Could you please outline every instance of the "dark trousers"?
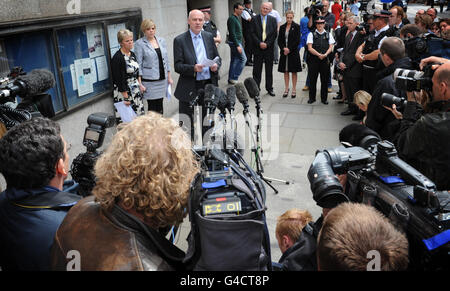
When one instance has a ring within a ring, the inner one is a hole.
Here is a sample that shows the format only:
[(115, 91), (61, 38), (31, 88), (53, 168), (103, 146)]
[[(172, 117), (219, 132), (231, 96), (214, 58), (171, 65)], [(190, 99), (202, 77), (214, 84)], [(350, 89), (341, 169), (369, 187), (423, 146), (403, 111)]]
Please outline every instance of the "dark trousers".
[(147, 100), (148, 106), (148, 111), (152, 111), (160, 114), (163, 115), (163, 98), (159, 98), (161, 99), (150, 100), (150, 99)]
[[(195, 139), (194, 138), (194, 107), (190, 107), (190, 102), (179, 101), (179, 114), (182, 115), (182, 114), (189, 117), (190, 121), (190, 129), (191, 140)], [(196, 81), (195, 86), (195, 90), (197, 91), (200, 89), (204, 89), (207, 84), (211, 84), (212, 83), (210, 79), (208, 80), (200, 81)], [(204, 107), (204, 98), (199, 98), (198, 103), (202, 108), (202, 110), (201, 115), (202, 113), (201, 119), (202, 125), (203, 123), (203, 119), (206, 117), (207, 113), (207, 109), (205, 105)], [(210, 128), (207, 126), (203, 126), (202, 129), (202, 135)], [(180, 121), (180, 126), (184, 126), (183, 125)], [(186, 130), (190, 130), (189, 129), (186, 128)]]
[(365, 67), (363, 67), (362, 76), (362, 89), (369, 93), (370, 94), (372, 94), (376, 84), (376, 70)]
[(322, 60), (311, 58), (308, 62), (308, 75), (310, 80), (309, 89), (309, 100), (314, 101), (316, 100), (317, 82), (318, 77), (320, 73), (321, 91), (320, 89), (321, 95), (321, 101), (323, 102), (327, 101), (328, 93), (328, 82), (330, 71), (329, 62), (327, 58)]
[(245, 43), (244, 47), (245, 53), (247, 57), (247, 63), (249, 62), (253, 62), (253, 45), (252, 41), (251, 32), (244, 32), (244, 39)]
[(354, 101), (354, 95), (361, 87), (361, 78), (357, 77), (351, 77), (344, 75), (344, 85), (349, 103), (349, 109), (356, 112), (359, 108), (353, 103)]
[(253, 78), (256, 82), (260, 89), (263, 62), (265, 65), (265, 89), (269, 91), (273, 89), (273, 75), (272, 75), (274, 55), (273, 51), (273, 47), (268, 47), (264, 50), (257, 48), (254, 52)]

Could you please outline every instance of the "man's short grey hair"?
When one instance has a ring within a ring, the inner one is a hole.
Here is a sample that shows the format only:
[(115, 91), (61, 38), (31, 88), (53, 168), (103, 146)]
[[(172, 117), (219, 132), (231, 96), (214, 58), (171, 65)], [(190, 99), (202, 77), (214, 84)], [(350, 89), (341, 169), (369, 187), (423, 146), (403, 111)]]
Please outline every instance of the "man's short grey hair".
[(354, 15), (349, 18), (350, 19), (351, 19), (356, 23), (358, 24), (361, 23), (359, 16), (356, 16)]
[(396, 37), (388, 37), (383, 40), (383, 41), (380, 47), (380, 50), (381, 54), (387, 54), (394, 62), (399, 59), (405, 57), (405, 47), (404, 43), (400, 38)]

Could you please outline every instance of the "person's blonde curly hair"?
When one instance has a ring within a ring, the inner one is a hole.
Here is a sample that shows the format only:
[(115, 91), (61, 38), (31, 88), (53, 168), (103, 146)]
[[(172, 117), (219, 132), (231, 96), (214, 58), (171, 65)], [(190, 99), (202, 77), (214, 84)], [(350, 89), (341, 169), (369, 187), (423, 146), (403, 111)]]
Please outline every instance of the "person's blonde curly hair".
[(143, 216), (146, 223), (155, 228), (161, 228), (181, 223), (186, 214), (184, 210), (187, 206), (190, 183), (199, 170), (198, 165), (191, 150), (191, 143), (188, 137), (174, 120), (165, 118), (155, 112), (138, 117), (130, 123), (120, 125), (120, 129), (113, 139), (109, 147), (100, 157), (95, 165), (96, 185), (92, 192), (104, 210), (109, 210), (115, 204), (119, 203), (123, 209), (135, 211)]

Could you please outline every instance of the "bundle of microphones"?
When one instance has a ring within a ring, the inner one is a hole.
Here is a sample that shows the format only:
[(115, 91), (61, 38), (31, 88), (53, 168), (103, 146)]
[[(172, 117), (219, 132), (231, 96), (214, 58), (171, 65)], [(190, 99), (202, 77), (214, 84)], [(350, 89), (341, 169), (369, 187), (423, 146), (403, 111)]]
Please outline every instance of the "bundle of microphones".
[(222, 115), (226, 115), (226, 110), (228, 110), (230, 114), (233, 114), (236, 101), (236, 97), (244, 108), (244, 114), (248, 113), (249, 104), (248, 102), (249, 98), (254, 99), (259, 108), (260, 102), (260, 96), (259, 98), (260, 91), (254, 79), (250, 77), (245, 79), (244, 83), (239, 83), (226, 89), (226, 92), (222, 89), (211, 84), (207, 84), (204, 89), (199, 89), (190, 104), (191, 109), (200, 99), (204, 99), (204, 105), (208, 110), (208, 114), (213, 113), (217, 107)]

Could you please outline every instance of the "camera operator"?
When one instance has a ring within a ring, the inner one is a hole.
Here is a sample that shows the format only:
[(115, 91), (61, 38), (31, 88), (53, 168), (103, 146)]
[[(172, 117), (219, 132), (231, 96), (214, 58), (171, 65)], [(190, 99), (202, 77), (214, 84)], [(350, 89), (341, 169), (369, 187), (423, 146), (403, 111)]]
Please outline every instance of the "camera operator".
[(317, 257), (318, 269), (321, 271), (365, 271), (372, 270), (369, 262), (373, 259), (369, 256), (371, 252), (376, 251), (381, 257), (381, 261), (378, 270), (389, 271), (399, 271), (407, 269), (409, 260), (408, 255), (408, 241), (405, 234), (395, 228), (393, 224), (381, 213), (371, 206), (357, 203), (344, 203), (331, 210), (324, 220), (323, 226), (318, 237), (317, 248)]
[(3, 270), (50, 270), (50, 250), (55, 233), (70, 208), (81, 198), (77, 195), (63, 192), (63, 183), (69, 172), (69, 164), (68, 145), (62, 136), (58, 124), (46, 118), (34, 118), (11, 128), (0, 140), (0, 171), (5, 178), (8, 187), (0, 196), (0, 264)]
[(355, 56), (356, 60), (363, 65), (363, 70), (362, 74), (363, 78), (363, 89), (368, 93), (372, 94), (376, 83), (376, 78), (379, 50), (382, 42), (387, 36), (389, 28), (388, 22), (390, 13), (386, 10), (382, 10), (373, 14), (373, 22), (375, 30), (374, 33), (369, 33), (367, 38), (363, 44), (357, 49)]
[(108, 148), (95, 165), (96, 185), (92, 192), (95, 198), (91, 196), (80, 201), (65, 219), (55, 235), (55, 242), (52, 249), (52, 269), (66, 270), (67, 258), (66, 250), (77, 250), (81, 257), (81, 270), (184, 270), (182, 260), (186, 254), (165, 238), (172, 226), (178, 226), (186, 215), (190, 184), (199, 169), (191, 149), (191, 143), (186, 133), (171, 119), (164, 118), (156, 113), (148, 113), (121, 127)]
[(412, 69), (411, 59), (405, 56), (405, 47), (403, 42), (400, 38), (394, 37), (388, 37), (383, 42), (380, 48), (381, 59), (386, 68), (380, 71), (377, 75), (378, 82), (377, 82), (372, 95), (372, 98), (368, 106), (366, 123), (366, 126), (378, 133), (382, 139), (386, 139), (392, 141), (398, 129), (398, 122), (388, 109), (384, 108), (381, 103), (381, 97), (383, 93), (388, 93), (397, 96), (405, 96), (405, 92), (401, 92), (395, 85), (393, 74), (397, 68), (401, 68)]
[(403, 118), (401, 121), (399, 135), (396, 146), (400, 157), (410, 164), (436, 184), (438, 190), (450, 190), (450, 181), (449, 177), (450, 169), (450, 61), (446, 59), (435, 57), (429, 57), (421, 61), (421, 68), (428, 64), (435, 63), (444, 63), (441, 65), (433, 65), (431, 69), (435, 70), (432, 79), (432, 99), (427, 107), (432, 112), (423, 114), (423, 108), (420, 104), (422, 95), (415, 92), (408, 92), (407, 97), (408, 101), (403, 113)]
[(318, 2), (314, 5), (312, 5), (308, 16), (309, 18), (308, 27), (312, 33), (316, 30), (316, 23), (317, 17), (322, 16), (325, 21), (325, 31), (330, 32), (335, 22), (335, 15), (331, 13), (330, 14), (328, 10), (329, 8), (329, 1), (327, 0), (323, 0), (322, 2)]

